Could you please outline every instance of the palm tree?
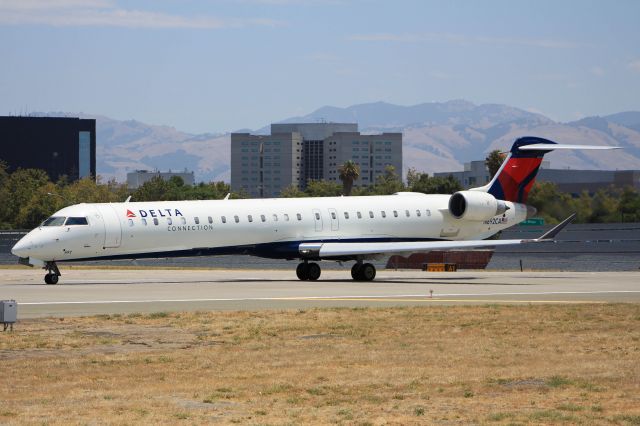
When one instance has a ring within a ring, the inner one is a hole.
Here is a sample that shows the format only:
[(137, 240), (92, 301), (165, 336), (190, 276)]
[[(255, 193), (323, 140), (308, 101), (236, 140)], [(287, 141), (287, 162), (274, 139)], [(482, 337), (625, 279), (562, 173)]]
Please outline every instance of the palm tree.
[(353, 186), (353, 182), (359, 178), (360, 174), (360, 167), (355, 163), (351, 160), (347, 160), (339, 169), (339, 177), (343, 184), (343, 194), (346, 196), (350, 195)]
[(485, 164), (490, 172), (490, 178), (492, 179), (498, 171), (504, 160), (505, 156), (498, 150), (494, 150), (489, 153), (485, 160)]

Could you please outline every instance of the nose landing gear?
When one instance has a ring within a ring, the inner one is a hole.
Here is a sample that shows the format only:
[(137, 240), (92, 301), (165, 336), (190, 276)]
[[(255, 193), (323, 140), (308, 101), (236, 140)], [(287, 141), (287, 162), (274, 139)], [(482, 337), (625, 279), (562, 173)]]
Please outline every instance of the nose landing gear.
[(46, 269), (47, 273), (44, 278), (45, 283), (49, 285), (54, 285), (58, 283), (59, 278), (61, 275), (60, 271), (57, 266), (55, 262), (46, 262), (44, 269)]

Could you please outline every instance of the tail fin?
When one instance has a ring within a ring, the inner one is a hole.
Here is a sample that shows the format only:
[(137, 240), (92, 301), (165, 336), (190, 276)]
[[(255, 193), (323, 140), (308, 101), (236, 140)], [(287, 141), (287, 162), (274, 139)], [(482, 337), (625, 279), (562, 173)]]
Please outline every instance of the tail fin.
[(562, 145), (543, 138), (527, 136), (516, 139), (509, 154), (490, 183), (483, 187), (472, 189), (479, 191), (487, 192), (493, 195), (496, 199), (515, 202), (524, 204), (533, 185), (544, 154), (557, 149), (615, 149), (619, 147), (580, 145)]

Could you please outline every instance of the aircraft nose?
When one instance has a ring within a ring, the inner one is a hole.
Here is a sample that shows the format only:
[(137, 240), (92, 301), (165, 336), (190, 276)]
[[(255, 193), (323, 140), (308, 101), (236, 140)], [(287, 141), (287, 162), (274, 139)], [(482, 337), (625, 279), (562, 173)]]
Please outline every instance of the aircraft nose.
[(16, 256), (24, 258), (29, 257), (29, 252), (32, 247), (32, 243), (30, 239), (26, 235), (16, 243), (11, 250), (12, 254)]

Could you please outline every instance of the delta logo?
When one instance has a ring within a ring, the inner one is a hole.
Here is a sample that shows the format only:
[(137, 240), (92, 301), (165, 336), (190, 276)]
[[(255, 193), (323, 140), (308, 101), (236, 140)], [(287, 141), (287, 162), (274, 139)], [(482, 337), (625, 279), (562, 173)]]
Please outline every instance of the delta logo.
[[(142, 210), (137, 210), (140, 217), (174, 217), (183, 216), (179, 209), (154, 209)], [(127, 208), (126, 215), (127, 218), (134, 218), (138, 217), (135, 213), (128, 209)]]

